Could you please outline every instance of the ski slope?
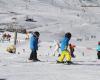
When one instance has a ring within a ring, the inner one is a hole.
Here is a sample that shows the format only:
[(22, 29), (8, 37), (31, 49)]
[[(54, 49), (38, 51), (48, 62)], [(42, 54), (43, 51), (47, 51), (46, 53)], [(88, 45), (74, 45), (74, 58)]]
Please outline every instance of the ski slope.
[[(12, 35), (11, 42), (9, 42), (5, 41), (4, 43), (0, 42), (0, 79), (11, 80), (62, 80), (67, 80), (65, 79), (72, 80), (99, 80), (100, 74), (100, 60), (97, 59), (96, 50), (97, 49), (95, 49), (100, 38), (99, 33), (100, 35), (100, 17), (99, 19), (100, 13), (100, 9), (99, 4), (100, 6), (100, 1), (98, 0), (0, 0), (0, 28), (7, 28), (11, 26), (15, 21), (16, 25), (12, 27), (17, 28), (26, 28), (28, 32), (29, 31), (39, 31), (40, 33), (40, 41), (39, 45), (38, 58), (43, 62), (26, 63), (27, 58), (28, 59), (31, 52), (29, 48), (29, 41), (25, 41), (25, 34), (18, 33), (18, 40), (20, 40), (17, 45), (17, 50), (16, 54), (11, 54), (6, 51), (7, 46), (8, 46), (14, 43), (14, 33), (9, 32)], [(76, 45), (75, 52), (76, 58), (72, 59), (72, 61), (79, 64), (80, 65), (72, 65), (56, 64), (57, 56), (52, 56), (52, 52), (54, 52), (49, 47), (53, 42), (55, 40), (61, 40), (64, 35), (67, 31), (72, 33), (72, 38), (70, 42)], [(33, 19), (37, 22), (29, 22), (25, 21), (27, 16)], [(91, 38), (91, 36), (95, 36), (95, 38)], [(13, 20), (13, 18), (16, 18), (16, 21)], [(80, 39), (83, 41), (78, 41), (78, 39)], [(0, 39), (1, 37), (2, 36), (0, 32)], [(22, 50), (25, 49), (25, 52)], [(83, 7), (83, 6), (87, 6), (87, 7)], [(90, 6), (92, 6), (93, 7), (88, 7)], [(50, 55), (47, 54), (49, 53)]]
[[(17, 26), (18, 26), (22, 27), (27, 28), (28, 31), (35, 31), (37, 30), (44, 34), (45, 33), (51, 37), (51, 33), (50, 35), (51, 32), (54, 37), (56, 33), (58, 35), (64, 32), (69, 32), (69, 31), (73, 33), (73, 36), (79, 36), (85, 37), (86, 34), (89, 38), (91, 34), (92, 35), (96, 35), (99, 40), (99, 36), (98, 36), (100, 29), (99, 27), (100, 19), (98, 16), (100, 16), (100, 12), (99, 5), (100, 1), (98, 0), (94, 1), (94, 0), (87, 1), (89, 0), (55, 0), (16, 0), (18, 1), (13, 0), (7, 1), (9, 0), (1, 0), (0, 3), (0, 19), (1, 19), (0, 23), (1, 28), (9, 27), (14, 22), (13, 18), (16, 18), (16, 22)], [(38, 22), (26, 22), (25, 20), (28, 15), (29, 18), (33, 18), (33, 19)], [(90, 4), (94, 6), (94, 4), (98, 6), (96, 7), (82, 7), (82, 5), (84, 5), (88, 6), (88, 3), (90, 6)], [(6, 25), (9, 23), (10, 23), (10, 25)], [(5, 23), (5, 25), (2, 24)]]
[[(17, 43), (17, 50), (16, 54), (13, 54), (6, 52), (6, 47), (12, 44), (13, 44), (13, 37), (10, 43), (8, 42), (0, 43), (0, 79), (11, 80), (23, 80), (21, 79), (28, 80), (34, 80), (32, 79), (39, 80), (56, 80), (54, 79), (61, 80), (67, 80), (65, 79), (74, 80), (78, 79), (85, 80), (83, 79), (90, 80), (97, 80), (99, 79), (99, 75), (100, 71), (99, 72), (100, 66), (100, 60), (98, 60), (96, 54), (96, 50), (92, 48), (84, 46), (83, 47), (84, 43), (82, 41), (81, 45), (77, 44), (75, 50), (75, 52), (76, 58), (74, 58), (71, 60), (75, 63), (77, 63), (77, 65), (72, 65), (56, 64), (56, 61), (58, 58), (56, 53), (56, 56), (52, 56), (53, 52), (52, 54), (51, 48), (50, 50), (49, 47), (53, 42), (50, 41), (48, 42), (41, 41), (39, 44), (38, 57), (42, 62), (32, 62), (28, 63), (27, 60), (28, 59), (31, 52), (29, 48), (29, 41), (25, 41), (25, 35), (23, 34), (18, 34), (18, 38), (20, 41), (21, 42)], [(9, 33), (12, 34), (13, 36), (13, 33)], [(25, 49), (25, 51), (22, 50)], [(87, 46), (89, 46), (88, 44)], [(49, 56), (48, 54), (49, 52)]]

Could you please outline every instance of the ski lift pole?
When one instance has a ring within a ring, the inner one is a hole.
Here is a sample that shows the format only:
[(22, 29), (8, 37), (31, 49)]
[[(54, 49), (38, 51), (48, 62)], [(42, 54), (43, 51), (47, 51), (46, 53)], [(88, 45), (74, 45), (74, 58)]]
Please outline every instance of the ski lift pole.
[[(15, 48), (16, 48), (17, 40), (17, 31), (15, 31), (14, 34), (14, 44)], [(16, 51), (15, 49), (15, 54), (16, 52)]]
[(17, 31), (15, 31), (14, 34), (14, 44), (16, 47), (17, 39)]
[(16, 28), (14, 32), (14, 46), (15, 50), (14, 53), (16, 53), (16, 49), (17, 37), (17, 30), (16, 26), (17, 26), (16, 22), (17, 18), (16, 17), (12, 18), (13, 22), (12, 21), (13, 27), (13, 29)]

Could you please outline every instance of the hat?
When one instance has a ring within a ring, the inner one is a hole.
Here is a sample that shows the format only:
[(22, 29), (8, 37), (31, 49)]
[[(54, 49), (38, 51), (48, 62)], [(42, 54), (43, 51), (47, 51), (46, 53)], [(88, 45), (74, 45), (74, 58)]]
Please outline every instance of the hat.
[(39, 37), (40, 33), (37, 31), (36, 30), (33, 34), (34, 36)]
[(65, 34), (65, 38), (66, 37), (70, 39), (72, 35), (71, 34), (70, 32), (69, 32)]

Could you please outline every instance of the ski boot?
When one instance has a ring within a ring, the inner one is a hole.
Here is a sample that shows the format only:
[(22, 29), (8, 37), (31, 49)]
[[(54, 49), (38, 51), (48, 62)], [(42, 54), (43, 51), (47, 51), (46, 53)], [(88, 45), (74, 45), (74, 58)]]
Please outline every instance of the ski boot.
[(69, 65), (74, 64), (72, 61), (67, 61), (68, 66)]

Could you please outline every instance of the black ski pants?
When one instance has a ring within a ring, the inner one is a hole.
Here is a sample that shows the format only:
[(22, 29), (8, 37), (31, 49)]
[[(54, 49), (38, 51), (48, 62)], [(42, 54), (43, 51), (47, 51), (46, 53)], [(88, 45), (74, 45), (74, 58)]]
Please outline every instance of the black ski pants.
[(99, 60), (100, 58), (100, 51), (98, 51), (97, 56)]
[(37, 51), (35, 51), (31, 50), (31, 52), (29, 60), (37, 60)]

